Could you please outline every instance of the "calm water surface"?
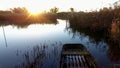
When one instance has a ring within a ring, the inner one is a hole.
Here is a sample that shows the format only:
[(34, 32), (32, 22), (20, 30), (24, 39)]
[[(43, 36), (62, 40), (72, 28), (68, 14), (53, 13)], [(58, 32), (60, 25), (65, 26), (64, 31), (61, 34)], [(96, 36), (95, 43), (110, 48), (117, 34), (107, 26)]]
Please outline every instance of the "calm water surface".
[[(99, 65), (103, 67), (106, 66), (107, 66), (112, 63), (119, 63), (120, 61), (120, 60), (116, 61), (112, 61), (112, 59), (110, 59), (109, 52), (109, 46), (105, 41), (101, 39), (100, 41), (96, 42), (95, 43), (94, 38), (90, 38), (92, 37), (86, 35), (83, 33), (78, 32), (74, 33), (72, 33), (72, 29), (68, 29), (69, 25), (69, 22), (65, 20), (62, 20), (58, 19), (58, 24), (32, 24), (26, 27), (22, 28), (18, 28), (18, 26), (9, 25), (5, 26), (0, 26), (0, 68), (19, 68), (27, 66), (31, 64), (31, 63), (38, 62), (39, 63), (34, 65), (37, 67), (48, 68), (55, 68), (58, 66), (58, 62), (61, 49), (63, 44), (70, 43), (79, 43), (84, 44), (85, 47), (89, 50), (92, 55), (96, 60)], [(40, 54), (39, 58), (37, 60), (39, 60), (40, 61), (36, 61), (36, 59), (35, 57), (39, 55), (36, 54)]]

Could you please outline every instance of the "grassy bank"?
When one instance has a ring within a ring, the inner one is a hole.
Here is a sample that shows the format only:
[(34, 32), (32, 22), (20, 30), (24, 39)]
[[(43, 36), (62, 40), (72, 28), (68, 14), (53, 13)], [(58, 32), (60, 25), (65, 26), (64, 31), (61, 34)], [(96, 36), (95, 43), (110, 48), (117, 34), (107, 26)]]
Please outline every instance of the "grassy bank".
[(0, 26), (7, 25), (15, 25), (19, 27), (25, 27), (31, 24), (36, 24), (34, 23), (39, 24), (37, 23), (44, 24), (57, 24), (57, 18), (56, 14), (51, 13), (47, 13), (35, 15), (26, 14), (22, 13), (23, 14), (13, 13), (6, 13), (4, 14), (0, 14)]
[(108, 40), (114, 43), (115, 44), (120, 45), (119, 41), (120, 43), (120, 6), (117, 6), (113, 8), (112, 7), (100, 9), (99, 11), (83, 12), (64, 12), (58, 13), (58, 18), (64, 19), (68, 19), (70, 23), (70, 26), (69, 27), (74, 29), (72, 30), (80, 31), (82, 29), (86, 30), (94, 34), (94, 33), (96, 34), (100, 34), (105, 36), (107, 40)]

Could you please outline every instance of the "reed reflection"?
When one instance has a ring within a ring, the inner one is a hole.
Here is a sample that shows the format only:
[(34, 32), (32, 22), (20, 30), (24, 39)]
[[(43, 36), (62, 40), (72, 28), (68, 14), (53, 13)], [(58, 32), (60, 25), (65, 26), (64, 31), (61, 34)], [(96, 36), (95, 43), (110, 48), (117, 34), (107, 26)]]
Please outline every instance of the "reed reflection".
[[(90, 31), (87, 29), (83, 29), (78, 25), (80, 24), (73, 24), (77, 22), (76, 20), (71, 20), (73, 21), (69, 20), (70, 23), (69, 24), (66, 28), (66, 32), (67, 31), (70, 33), (68, 34), (73, 34), (73, 38), (80, 36), (79, 37), (82, 42), (82, 38), (83, 39), (86, 37), (88, 37), (90, 40), (87, 45), (91, 44), (89, 43), (94, 43), (96, 45), (96, 49), (100, 50), (100, 52), (104, 52), (102, 53), (106, 52), (106, 54), (108, 57), (108, 59), (112, 62), (109, 64), (107, 64), (107, 66), (111, 66), (112, 64), (113, 68), (115, 66), (119, 66), (120, 67), (119, 63), (120, 65), (120, 57), (119, 59), (120, 55), (120, 50), (119, 52), (120, 48), (119, 44), (116, 43), (116, 44), (110, 41), (109, 42), (109, 38), (108, 40), (107, 37), (103, 34), (99, 33), (95, 33), (91, 31)], [(108, 44), (106, 45), (102, 44), (105, 42)]]
[(6, 36), (4, 27), (2, 26), (4, 38), (5, 39), (5, 43), (6, 47), (8, 46)]
[(112, 64), (110, 64), (114, 67), (120, 67), (120, 53), (119, 49), (120, 51), (120, 46), (118, 45), (112, 45), (112, 44), (109, 46), (108, 55), (111, 60)]

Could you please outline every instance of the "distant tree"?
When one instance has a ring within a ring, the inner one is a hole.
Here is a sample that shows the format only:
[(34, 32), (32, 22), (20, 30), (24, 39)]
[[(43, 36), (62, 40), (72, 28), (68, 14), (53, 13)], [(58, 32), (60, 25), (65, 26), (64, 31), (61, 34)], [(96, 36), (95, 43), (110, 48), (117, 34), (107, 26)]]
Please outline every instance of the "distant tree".
[(102, 9), (100, 9), (100, 12), (105, 12), (109, 11), (109, 8), (105, 7)]
[(17, 8), (10, 8), (10, 11), (14, 13), (26, 13), (24, 14), (28, 13), (28, 10), (24, 7), (19, 7)]
[(53, 7), (55, 8), (51, 8), (50, 11), (52, 13), (57, 13), (59, 10), (59, 8)]
[(74, 8), (70, 8), (70, 11), (73, 12), (74, 12)]
[(115, 2), (114, 2), (113, 6), (115, 7), (113, 8), (120, 8), (120, 0), (119, 0)]

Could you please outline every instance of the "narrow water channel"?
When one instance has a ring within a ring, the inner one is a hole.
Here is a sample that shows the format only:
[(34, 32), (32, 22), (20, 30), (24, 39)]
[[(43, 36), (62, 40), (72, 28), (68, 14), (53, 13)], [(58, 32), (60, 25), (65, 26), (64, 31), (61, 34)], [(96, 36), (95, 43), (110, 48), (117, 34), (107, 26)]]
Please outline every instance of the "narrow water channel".
[[(37, 62), (36, 67), (49, 68), (49, 67), (56, 68), (57, 68), (59, 62), (58, 62), (61, 49), (63, 44), (72, 43), (79, 43), (84, 45), (92, 55), (95, 59), (98, 64), (102, 67), (107, 66), (113, 63), (120, 63), (120, 60), (114, 61), (109, 57), (111, 57), (109, 54), (109, 45), (102, 39), (96, 42), (94, 39), (89, 36), (84, 34), (85, 33), (77, 32), (72, 33), (72, 28), (69, 29), (69, 21), (63, 20), (58, 19), (58, 24), (31, 24), (25, 27), (21, 27), (14, 25), (12, 25), (0, 26), (0, 68), (19, 68), (24, 67), (30, 64), (35, 61)], [(36, 59), (35, 57), (37, 53), (41, 55), (39, 57), (37, 60)]]

